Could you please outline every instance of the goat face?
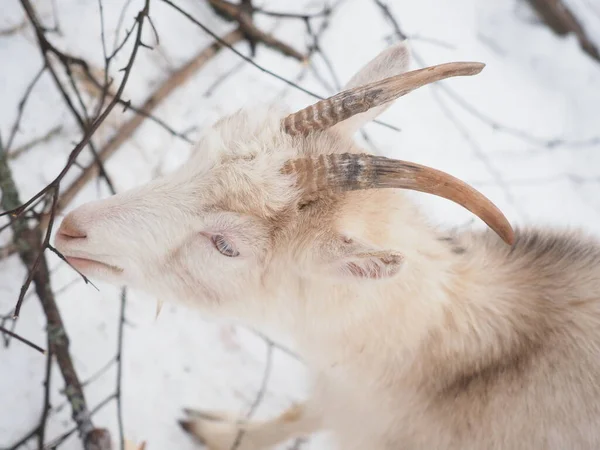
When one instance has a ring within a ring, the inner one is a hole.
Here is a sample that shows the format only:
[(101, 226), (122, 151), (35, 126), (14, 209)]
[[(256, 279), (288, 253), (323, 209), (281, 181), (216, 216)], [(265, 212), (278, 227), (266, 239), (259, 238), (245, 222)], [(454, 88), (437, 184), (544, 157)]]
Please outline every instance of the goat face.
[(220, 121), (207, 131), (188, 162), (176, 171), (137, 188), (105, 199), (85, 204), (67, 214), (57, 233), (56, 245), (70, 264), (90, 278), (141, 288), (155, 294), (182, 297), (201, 297), (215, 301), (247, 291), (252, 283), (257, 283), (268, 256), (273, 234), (273, 224), (295, 199), (291, 177), (280, 173), (284, 160), (293, 155), (290, 139), (279, 130), (281, 115), (272, 109), (263, 109), (238, 112)]
[[(269, 108), (240, 111), (218, 122), (206, 132), (190, 161), (176, 172), (128, 192), (81, 206), (66, 217), (58, 231), (56, 245), (70, 263), (86, 275), (147, 290), (156, 295), (190, 299), (204, 298), (216, 304), (234, 298), (266, 295), (267, 279), (275, 279), (280, 286), (286, 277), (301, 273), (330, 276), (339, 275), (355, 279), (388, 278), (397, 273), (402, 259), (387, 231), (389, 211), (399, 211), (398, 193), (366, 190), (350, 194), (330, 191), (329, 181), (343, 190), (367, 189), (371, 187), (406, 187), (445, 196), (469, 207), (487, 221), (500, 223), (499, 212), (463, 185), (457, 187), (457, 180), (439, 178), (440, 172), (412, 164), (384, 159), (372, 160), (356, 156), (361, 151), (352, 142), (351, 135), (365, 123), (372, 120), (387, 108), (393, 99), (419, 86), (448, 76), (477, 73), (482, 66), (474, 63), (440, 66), (410, 73), (404, 78), (392, 77), (381, 83), (382, 79), (407, 71), (409, 52), (403, 43), (383, 51), (352, 78), (338, 103), (324, 103), (285, 117), (278, 109)], [(326, 190), (315, 197), (307, 191), (324, 186)], [(411, 221), (410, 209), (405, 209), (400, 221)], [(513, 232), (503, 222), (499, 228)], [(264, 277), (268, 271), (276, 277)]]

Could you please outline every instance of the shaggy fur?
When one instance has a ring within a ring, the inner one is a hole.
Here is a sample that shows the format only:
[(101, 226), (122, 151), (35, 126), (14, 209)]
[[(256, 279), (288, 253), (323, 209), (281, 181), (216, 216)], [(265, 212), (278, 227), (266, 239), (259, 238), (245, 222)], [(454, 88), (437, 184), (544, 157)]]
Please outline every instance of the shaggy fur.
[[(424, 449), (471, 450), (600, 449), (600, 246), (597, 240), (571, 231), (517, 230), (515, 246), (509, 247), (490, 231), (453, 233), (432, 228), (402, 192), (387, 190), (358, 191), (302, 202), (291, 177), (279, 171), (288, 158), (337, 152), (365, 152), (352, 141), (352, 133), (383, 111), (382, 106), (306, 138), (292, 138), (282, 133), (279, 124), (285, 112), (271, 107), (238, 112), (209, 128), (192, 159), (179, 171), (131, 191), (77, 208), (66, 217), (58, 234), (56, 246), (87, 276), (147, 290), (162, 298), (173, 298), (211, 314), (238, 320), (273, 336), (283, 333), (291, 337), (310, 370), (314, 387), (308, 400), (270, 421), (238, 424), (229, 414), (188, 412), (191, 417), (181, 425), (213, 450), (229, 449), (241, 428), (245, 431), (239, 450), (266, 449), (290, 438), (320, 430), (331, 430), (341, 449), (405, 450)], [(402, 43), (387, 50), (364, 67), (350, 83), (365, 83), (407, 70), (409, 52)], [(215, 236), (239, 252), (237, 257), (224, 256), (215, 245)]]

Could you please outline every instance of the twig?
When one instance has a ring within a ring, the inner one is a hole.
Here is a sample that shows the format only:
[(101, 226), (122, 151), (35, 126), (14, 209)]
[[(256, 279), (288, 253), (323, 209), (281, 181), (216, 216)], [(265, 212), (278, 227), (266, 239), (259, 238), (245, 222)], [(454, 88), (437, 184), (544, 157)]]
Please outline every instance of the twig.
[(502, 188), (503, 191), (507, 200), (521, 215), (526, 216), (526, 212), (519, 208), (518, 203), (512, 193), (508, 184), (504, 179), (501, 172), (494, 166), (490, 159), (482, 149), (471, 136), (467, 128), (457, 119), (449, 108), (444, 103), (436, 90), (434, 90), (433, 95), (443, 113), (455, 127), (472, 149), (474, 154), (483, 164), (494, 179), (497, 185)]
[(203, 95), (206, 98), (210, 97), (217, 88), (219, 86), (224, 82), (230, 77), (240, 70), (245, 66), (245, 62), (241, 60), (238, 64), (229, 70), (225, 73), (221, 75), (211, 84), (206, 89)]
[(287, 44), (266, 33), (259, 29), (253, 24), (251, 16), (252, 6), (250, 5), (251, 12), (244, 11), (241, 5), (233, 4), (226, 0), (208, 0), (209, 4), (219, 13), (232, 20), (236, 21), (239, 25), (245, 36), (251, 43), (260, 42), (269, 47), (278, 50), (283, 54), (294, 58), (302, 62), (306, 60), (304, 55)]
[(75, 271), (82, 278), (85, 283), (90, 285), (96, 289), (98, 292), (99, 290), (95, 284), (90, 280), (82, 273), (71, 264), (56, 248), (51, 245), (52, 244), (47, 243), (45, 247), (46, 248), (52, 252), (61, 259), (61, 260), (69, 265), (71, 269)]
[(266, 361), (262, 380), (261, 385), (251, 406), (246, 416), (247, 420), (251, 418), (262, 401), (266, 392), (271, 372), (272, 367), (273, 351), (274, 347), (271, 341), (266, 340), (267, 348)]
[(45, 71), (47, 67), (45, 64), (36, 74), (32, 80), (28, 85), (19, 103), (17, 117), (10, 132), (9, 137), (4, 149), (7, 152), (9, 152), (17, 132), (18, 131), (23, 114), (25, 106), (35, 86)]
[(125, 313), (127, 301), (127, 291), (124, 287), (121, 292), (121, 296), (118, 331), (117, 350), (116, 360), (117, 364), (116, 387), (116, 391), (115, 395), (117, 407), (117, 417), (119, 433), (120, 450), (124, 450), (125, 446), (122, 405), (122, 366), (123, 344), (123, 336), (125, 320)]
[(120, 13), (115, 31), (115, 33), (113, 45), (113, 53), (115, 53), (118, 46), (119, 38), (119, 34), (122, 27), (124, 21), (125, 15), (127, 9), (131, 3), (132, 0), (126, 0), (124, 3)]
[(304, 21), (315, 18), (327, 16), (331, 13), (331, 9), (327, 6), (320, 12), (309, 14), (295, 13), (281, 12), (277, 12), (263, 9), (259, 7), (253, 6), (253, 12), (259, 13), (264, 15), (278, 18), (299, 19)]
[[(251, 418), (262, 401), (266, 392), (272, 368), (273, 352), (274, 346), (270, 340), (266, 340), (267, 348), (267, 353), (265, 366), (260, 388), (257, 393), (255, 398), (246, 415), (246, 420), (252, 419)], [(237, 450), (241, 443), (246, 430), (242, 428), (238, 432), (235, 440), (230, 449), (231, 450)]]
[(85, 387), (91, 384), (95, 381), (101, 378), (101, 376), (107, 372), (115, 363), (116, 362), (115, 358), (111, 358), (106, 364), (99, 369), (93, 374), (83, 381), (81, 383), (82, 387)]
[[(135, 113), (157, 124), (170, 134), (183, 140), (189, 143), (193, 142), (187, 137), (185, 133), (179, 132), (174, 129), (165, 122), (157, 117), (149, 113), (150, 112), (143, 107), (137, 107), (128, 100), (117, 98), (118, 103)], [(102, 84), (96, 79), (87, 66), (86, 67), (82, 67), (84, 74), (92, 84), (95, 87), (102, 92), (104, 92), (104, 85)], [(114, 94), (106, 90), (106, 95), (112, 99), (116, 97)]]
[[(101, 31), (101, 39), (104, 61), (104, 82), (103, 87), (101, 91), (101, 97), (98, 103), (96, 112), (94, 116), (98, 116), (104, 105), (105, 99), (106, 101), (106, 96), (109, 90), (110, 84), (108, 79), (109, 75), (110, 64), (112, 60), (108, 55), (107, 51), (105, 34), (104, 15), (102, 0), (98, 0), (99, 13), (100, 17)], [(126, 41), (127, 39), (123, 40)]]
[(0, 259), (3, 259), (8, 257), (16, 253), (17, 249), (14, 243), (10, 243), (5, 246), (0, 248)]
[[(38, 448), (42, 450), (45, 440), (45, 432), (48, 415), (51, 407), (50, 402), (50, 393), (53, 355), (50, 349), (47, 353), (47, 357), (45, 373), (45, 378), (43, 383), (44, 389), (44, 393), (42, 411), (39, 422), (38, 433)], [(47, 345), (49, 349), (52, 347), (48, 336), (47, 337)]]
[(25, 344), (43, 354), (46, 354), (46, 350), (35, 344), (29, 340), (5, 328), (1, 326), (0, 327), (0, 332), (9, 336)]
[(375, 0), (375, 2), (382, 12), (385, 18), (389, 21), (393, 28), (395, 33), (399, 39), (403, 40), (407, 39), (407, 35), (402, 31), (390, 10), (389, 6), (380, 0)]
[[(55, 217), (52, 213), (49, 220), (48, 226), (39, 251), (33, 263), (29, 269), (27, 278), (21, 288), (15, 309), (13, 319), (17, 319), (26, 293), (36, 274), (39, 266), (44, 258), (44, 249), (48, 246)], [(58, 186), (53, 189), (52, 196), (52, 209), (55, 210), (59, 192), (58, 193)]]
[(26, 434), (16, 442), (6, 449), (7, 450), (17, 450), (21, 447), (26, 443), (38, 435), (40, 426), (38, 425)]
[(18, 24), (4, 29), (0, 29), (0, 37), (5, 37), (13, 35), (21, 31), (26, 28), (28, 22), (24, 19), (21, 23)]
[(528, 0), (529, 4), (533, 7), (543, 21), (558, 35), (563, 36), (573, 32), (578, 39), (580, 46), (586, 53), (600, 63), (600, 52), (572, 12), (562, 0)]
[(20, 146), (9, 152), (8, 159), (15, 159), (23, 153), (42, 143), (47, 142), (58, 135), (62, 132), (62, 125), (57, 125), (51, 129), (45, 134), (26, 143)]
[(600, 143), (600, 136), (590, 138), (586, 140), (571, 141), (557, 138), (553, 139), (540, 138), (522, 130), (501, 124), (477, 109), (445, 84), (441, 83), (437, 85), (442, 90), (451, 98), (464, 110), (488, 125), (493, 129), (512, 135), (519, 138), (528, 143), (545, 147), (549, 149), (558, 148), (562, 146), (581, 147), (593, 146)]
[[(58, 446), (64, 442), (78, 430), (78, 427), (73, 427), (44, 446), (42, 450), (56, 450)], [(114, 394), (107, 397), (90, 410), (89, 414), (90, 418), (103, 408), (115, 398)], [(106, 446), (104, 447), (93, 447), (89, 450), (96, 450), (105, 448), (110, 450), (110, 446)], [(106, 436), (102, 436), (103, 441), (110, 445), (110, 438), (107, 439)], [(99, 430), (93, 430), (97, 432)]]

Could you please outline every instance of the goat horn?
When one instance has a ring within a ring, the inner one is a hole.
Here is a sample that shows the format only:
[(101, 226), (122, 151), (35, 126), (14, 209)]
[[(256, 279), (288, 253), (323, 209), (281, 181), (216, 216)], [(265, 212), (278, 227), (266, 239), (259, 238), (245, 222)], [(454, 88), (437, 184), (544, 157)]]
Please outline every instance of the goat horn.
[(407, 72), (375, 82), (343, 91), (329, 98), (320, 101), (286, 117), (282, 121), (283, 130), (290, 135), (306, 134), (313, 131), (326, 129), (357, 114), (364, 112), (372, 108), (392, 101), (422, 86), (450, 77), (475, 75), (481, 72), (485, 64), (477, 62), (452, 62)]
[(509, 222), (500, 210), (482, 194), (467, 184), (448, 174), (432, 168), (404, 161), (374, 155), (346, 153), (342, 154), (332, 154), (288, 160), (283, 167), (283, 172), (296, 175), (298, 185), (306, 196), (326, 191), (344, 191), (389, 188), (409, 189), (435, 195), (452, 201), (462, 206), (480, 218), (506, 242), (511, 246), (514, 241), (514, 232)]

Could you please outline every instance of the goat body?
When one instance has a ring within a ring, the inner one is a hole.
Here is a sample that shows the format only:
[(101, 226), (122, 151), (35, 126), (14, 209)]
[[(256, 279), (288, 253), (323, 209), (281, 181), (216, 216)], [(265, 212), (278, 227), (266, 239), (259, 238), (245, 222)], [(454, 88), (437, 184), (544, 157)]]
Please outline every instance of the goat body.
[[(275, 108), (238, 112), (220, 121), (206, 132), (190, 162), (176, 172), (128, 192), (78, 207), (65, 218), (57, 235), (57, 247), (79, 270), (91, 277), (148, 290), (158, 296), (175, 298), (213, 315), (239, 320), (270, 335), (288, 334), (309, 369), (314, 384), (309, 399), (269, 421), (241, 423), (228, 414), (190, 411), (182, 426), (213, 450), (230, 449), (242, 429), (238, 450), (270, 448), (293, 437), (323, 430), (331, 431), (340, 449), (412, 450), (417, 449), (600, 449), (600, 242), (575, 231), (517, 230), (511, 246), (490, 231), (446, 232), (430, 226), (414, 204), (399, 191), (388, 189), (324, 192), (306, 199), (297, 189), (293, 176), (280, 170), (289, 159), (334, 154), (364, 154), (351, 138), (356, 130), (390, 105), (386, 103), (306, 135), (290, 135), (281, 130), (282, 112)], [(383, 51), (349, 82), (348, 87), (361, 86), (407, 70), (409, 51), (403, 43)]]

